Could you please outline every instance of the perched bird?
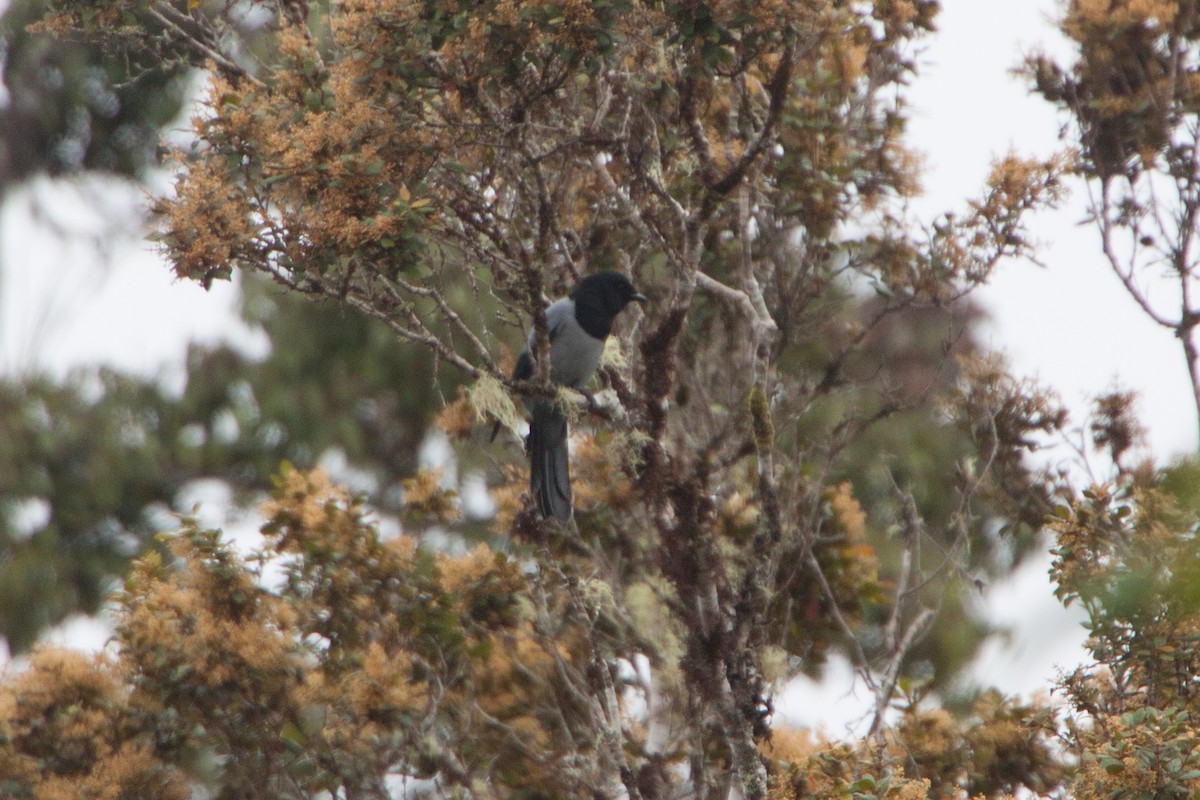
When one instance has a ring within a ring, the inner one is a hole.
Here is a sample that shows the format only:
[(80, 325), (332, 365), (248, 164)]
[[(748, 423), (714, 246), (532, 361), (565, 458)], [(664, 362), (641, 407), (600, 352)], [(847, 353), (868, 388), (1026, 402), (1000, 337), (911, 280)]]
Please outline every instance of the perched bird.
[[(583, 391), (597, 369), (615, 317), (629, 302), (646, 300), (623, 274), (611, 271), (603, 271), (584, 277), (569, 295), (551, 304), (545, 311), (550, 347), (550, 381), (555, 384)], [(568, 466), (567, 419), (565, 411), (550, 398), (530, 397), (524, 402), (530, 414), (530, 432), (525, 444), (530, 461), (530, 489), (542, 516), (570, 519), (572, 511), (572, 498)], [(519, 356), (512, 376), (515, 381), (534, 377), (536, 357), (536, 334), (531, 331), (525, 348)]]

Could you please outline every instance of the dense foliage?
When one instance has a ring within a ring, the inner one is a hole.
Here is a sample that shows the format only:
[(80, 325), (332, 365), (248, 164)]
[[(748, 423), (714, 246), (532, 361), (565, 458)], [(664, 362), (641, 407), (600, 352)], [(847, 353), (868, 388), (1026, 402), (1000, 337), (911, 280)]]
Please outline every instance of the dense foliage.
[[(938, 8), (931, 0), (715, 2), (370, 0), (242, 2), (52, 2), (31, 33), (87, 42), (112, 63), (206, 72), (207, 92), (194, 117), (195, 140), (175, 155), (176, 192), (155, 202), (160, 239), (177, 275), (208, 284), (242, 271), (272, 333), (271, 358), (252, 365), (225, 351), (196, 352), (182, 399), (109, 375), (97, 403), (68, 387), (14, 386), (14, 431), (32, 442), (4, 470), (92, 453), (116, 481), (83, 481), (74, 517), (68, 481), (45, 467), (21, 493), (48, 499), (45, 529), (2, 541), (13, 576), (28, 578), (58, 542), (99, 542), (109, 563), (68, 547), (90, 609), (125, 555), (117, 545), (157, 529), (144, 515), (186, 479), (218, 475), (254, 498), (276, 473), (257, 544), (246, 553), (191, 519), (138, 557), (116, 596), (114, 647), (97, 658), (41, 647), (0, 688), (0, 788), (7, 797), (188, 797), (196, 785), (218, 797), (388, 796), (677, 798), (1000, 797), (1021, 793), (1182, 798), (1198, 790), (1192, 682), (1196, 629), (1194, 469), (1130, 464), (1138, 429), (1126, 395), (1102, 397), (1090, 432), (1111, 466), (1086, 489), (1027, 467), (1026, 454), (1063, 430), (1065, 412), (975, 344), (969, 294), (1004, 260), (1030, 255), (1025, 218), (1059, 199), (1068, 172), (1111, 180), (1142, 124), (1086, 101), (1081, 151), (1046, 162), (999, 158), (977, 197), (929, 222), (907, 214), (919, 178), (904, 139), (903, 89)], [(651, 302), (625, 319), (604, 360), (598, 408), (562, 392), (574, 420), (575, 520), (542, 521), (524, 492), (525, 470), (517, 439), (488, 443), (492, 418), (516, 429), (520, 395), (554, 389), (507, 378), (528, 325), (544, 343), (546, 302), (598, 268), (625, 270)], [(1068, 706), (1060, 712), (984, 690), (955, 696), (954, 681), (985, 630), (969, 609), (976, 584), (1012, 569), (1042, 529), (1056, 536), (1054, 576), (1063, 601), (1085, 605), (1095, 661), (1061, 680)], [(774, 688), (842, 652), (875, 702), (863, 741), (834, 742), (775, 724)], [(453, 475), (414, 468), (434, 408), (457, 465), (486, 475), (496, 511), (486, 524), (465, 514)], [(1085, 48), (1076, 67), (1030, 62), (1040, 89), (1052, 99), (1083, 98), (1101, 59)], [(1132, 38), (1168, 29), (1190, 37), (1190, 5), (1116, 2)], [(375, 491), (355, 495), (310, 466), (331, 447), (371, 470)], [(47, 613), (5, 633), (19, 647), (67, 608), (53, 584), (43, 584)], [(49, 399), (93, 422), (93, 435), (63, 428)], [(1067, 33), (1100, 23), (1089, 3), (1069, 8)], [(6, 614), (33, 589), (10, 595)]]

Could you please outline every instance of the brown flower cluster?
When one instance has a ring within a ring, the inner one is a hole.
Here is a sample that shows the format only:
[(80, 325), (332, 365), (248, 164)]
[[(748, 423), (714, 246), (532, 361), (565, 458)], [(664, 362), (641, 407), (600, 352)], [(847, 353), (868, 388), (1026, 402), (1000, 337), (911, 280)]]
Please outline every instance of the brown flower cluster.
[(1011, 798), (1025, 791), (1049, 795), (1061, 787), (1067, 775), (1054, 750), (1055, 722), (1053, 714), (1044, 707), (1025, 705), (990, 690), (975, 697), (970, 713), (964, 717), (940, 708), (907, 707), (881, 747), (866, 747), (822, 740), (803, 730), (781, 727), (761, 749), (777, 764), (770, 796), (774, 800), (803, 800), (843, 796), (859, 792), (897, 800), (935, 800), (941, 798)]
[(44, 647), (33, 654), (27, 671), (10, 678), (0, 689), (0, 785), (7, 796), (57, 800), (86, 796), (106, 800), (133, 797), (185, 800), (192, 795), (183, 771), (160, 760), (154, 739), (142, 730), (146, 711), (130, 695), (128, 685), (116, 664), (106, 656), (91, 657), (72, 651)]
[[(331, 484), (323, 473), (284, 472), (274, 498), (265, 506), (264, 548), (254, 563), (270, 563), (284, 574), (279, 590), (265, 589), (258, 569), (236, 556), (218, 533), (189, 527), (170, 539), (172, 563), (152, 554), (138, 562), (120, 597), (115, 659), (47, 649), (35, 653), (29, 670), (0, 683), (0, 778), (11, 797), (72, 798), (82, 788), (98, 797), (189, 797), (188, 780), (199, 780), (241, 796), (280, 796), (381, 786), (387, 774), (432, 775), (463, 785), (556, 785), (567, 778), (553, 764), (574, 745), (557, 737), (563, 711), (557, 699), (564, 671), (572, 671), (578, 641), (565, 614), (552, 631), (543, 630), (520, 598), (528, 592), (524, 575), (509, 559), (481, 545), (462, 556), (431, 555), (406, 536), (383, 540), (366, 520), (362, 502)], [(478, 760), (466, 765), (458, 759), (469, 750)]]
[(204, 113), (195, 120), (201, 146), (181, 175), (174, 196), (157, 204), (163, 220), (163, 238), (180, 276), (206, 280), (227, 276), (233, 266), (270, 270), (296, 279), (309, 272), (314, 279), (335, 275), (347, 277), (365, 262), (386, 274), (409, 267), (431, 208), (431, 198), (420, 194), (420, 186), (434, 158), (434, 134), (412, 116), (422, 114), (424, 92), (409, 86), (410, 97), (402, 97), (395, 86), (379, 88), (364, 80), (362, 58), (340, 58), (327, 67), (317, 46), (295, 29), (287, 29), (276, 38), (282, 62), (270, 87), (214, 77)]
[(1197, 726), (1200, 703), (1194, 676), (1200, 669), (1200, 580), (1197, 537), (1197, 507), (1178, 502), (1195, 484), (1195, 465), (1182, 465), (1158, 472), (1145, 468), (1119, 472), (1115, 481), (1094, 486), (1060, 504), (1050, 525), (1056, 539), (1053, 574), (1064, 602), (1079, 604), (1088, 616), (1088, 647), (1095, 661), (1068, 672), (1060, 681), (1072, 711), (1065, 739), (1081, 766), (1072, 785), (1073, 796), (1090, 799), (1123, 795), (1141, 797), (1194, 795), (1200, 788), (1200, 730)]

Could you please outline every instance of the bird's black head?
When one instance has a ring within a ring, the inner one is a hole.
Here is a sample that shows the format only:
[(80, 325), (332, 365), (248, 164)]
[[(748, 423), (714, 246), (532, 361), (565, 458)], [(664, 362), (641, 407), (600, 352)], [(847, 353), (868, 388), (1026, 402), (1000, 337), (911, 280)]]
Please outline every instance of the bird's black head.
[(620, 273), (612, 271), (602, 271), (587, 276), (581, 280), (569, 296), (575, 303), (575, 316), (580, 325), (592, 336), (603, 339), (611, 332), (613, 318), (631, 301), (643, 302), (647, 299), (637, 291), (627, 277)]
[(610, 315), (615, 316), (631, 301), (643, 302), (647, 299), (637, 291), (627, 277), (616, 271), (603, 271), (585, 276), (569, 295), (578, 305), (582, 304), (602, 309)]

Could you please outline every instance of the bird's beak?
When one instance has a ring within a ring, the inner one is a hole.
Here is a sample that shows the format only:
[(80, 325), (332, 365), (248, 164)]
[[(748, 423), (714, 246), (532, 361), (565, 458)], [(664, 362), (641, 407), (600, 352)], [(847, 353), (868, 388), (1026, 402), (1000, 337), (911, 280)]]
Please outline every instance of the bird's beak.
[(640, 293), (635, 293), (631, 299), (637, 302), (642, 303), (647, 302), (648, 298)]

